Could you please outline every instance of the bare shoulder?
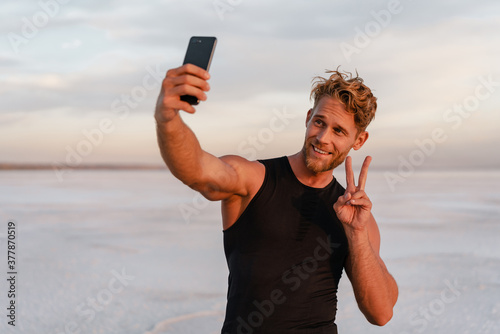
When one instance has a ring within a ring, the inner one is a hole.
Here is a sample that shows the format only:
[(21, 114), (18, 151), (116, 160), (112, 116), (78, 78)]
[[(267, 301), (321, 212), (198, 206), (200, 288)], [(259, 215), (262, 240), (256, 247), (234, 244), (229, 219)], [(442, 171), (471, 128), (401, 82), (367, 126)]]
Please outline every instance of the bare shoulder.
[(265, 166), (258, 161), (250, 161), (243, 157), (236, 155), (227, 155), (219, 157), (221, 160), (232, 167), (243, 181), (247, 187), (253, 183), (257, 183), (264, 177), (265, 173)]
[(246, 165), (248, 166), (257, 164), (261, 164), (260, 162), (256, 161), (252, 161), (238, 155), (226, 155), (219, 157), (219, 158), (226, 163), (231, 164), (240, 165)]
[(234, 224), (241, 215), (263, 184), (265, 176), (265, 166), (261, 163), (257, 161), (250, 161), (242, 157), (234, 155), (228, 155), (219, 158), (232, 167), (237, 173), (246, 190), (244, 195), (239, 195), (235, 194), (226, 198), (222, 202), (222, 207), (223, 229), (225, 230)]

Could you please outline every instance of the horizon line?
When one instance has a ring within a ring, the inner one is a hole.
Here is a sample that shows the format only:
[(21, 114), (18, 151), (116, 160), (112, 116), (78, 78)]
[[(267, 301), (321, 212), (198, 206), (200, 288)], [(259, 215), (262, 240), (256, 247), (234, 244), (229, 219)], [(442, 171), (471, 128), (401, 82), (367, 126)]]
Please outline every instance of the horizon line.
[[(165, 164), (146, 164), (124, 163), (90, 163), (72, 166), (56, 162), (51, 164), (47, 163), (39, 163), (35, 162), (31, 163), (14, 163), (0, 162), (0, 171), (5, 170), (47, 170), (60, 169), (83, 170), (169, 170)], [(430, 166), (426, 167), (422, 166), (415, 167), (415, 170), (424, 171), (461, 171), (496, 170), (500, 170), (500, 166), (485, 165), (481, 166), (465, 166), (461, 167), (453, 166)], [(382, 170), (393, 171), (398, 168), (396, 166), (372, 166), (370, 169), (378, 171)]]
[(162, 170), (167, 169), (166, 165), (154, 164), (141, 164), (119, 163), (99, 163), (85, 164), (74, 166), (67, 165), (60, 163), (54, 163), (50, 164), (46, 163), (0, 163), (0, 170), (42, 170), (63, 169), (86, 170)]

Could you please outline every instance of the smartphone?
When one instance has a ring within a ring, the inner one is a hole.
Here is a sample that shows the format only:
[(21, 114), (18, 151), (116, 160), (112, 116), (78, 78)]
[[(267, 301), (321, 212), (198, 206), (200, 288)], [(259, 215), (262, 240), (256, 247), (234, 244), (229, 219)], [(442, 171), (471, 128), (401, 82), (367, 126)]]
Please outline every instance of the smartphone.
[[(202, 68), (208, 71), (211, 63), (217, 41), (216, 37), (206, 37), (194, 36), (190, 38), (187, 50), (184, 60), (183, 65), (189, 63), (193, 64)], [(181, 100), (189, 103), (192, 105), (197, 105), (199, 101), (196, 96), (186, 95), (181, 96)]]

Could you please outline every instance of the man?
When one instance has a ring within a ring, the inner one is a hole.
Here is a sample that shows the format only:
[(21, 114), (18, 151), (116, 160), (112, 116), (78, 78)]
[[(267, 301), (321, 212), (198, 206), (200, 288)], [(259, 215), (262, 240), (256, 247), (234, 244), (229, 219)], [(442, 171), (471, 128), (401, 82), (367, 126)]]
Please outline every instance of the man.
[[(229, 155), (218, 158), (202, 150), (194, 134), (182, 120), (179, 111), (195, 112), (194, 107), (180, 100), (181, 95), (192, 95), (203, 101), (207, 98), (209, 74), (201, 68), (188, 64), (168, 71), (159, 96), (155, 114), (159, 146), (164, 160), (175, 177), (211, 201), (221, 200), (225, 252), (229, 269), (229, 283), (225, 321), (222, 330), (222, 334), (243, 333), (337, 333), (335, 318), (337, 301), (336, 294), (339, 281), (344, 268), (352, 284), (358, 306), (370, 323), (382, 326), (390, 320), (398, 294), (397, 285), (379, 255), (380, 237), (377, 225), (371, 213), (371, 203), (364, 189), (371, 157), (365, 159), (356, 186), (349, 151), (360, 149), (368, 138), (367, 126), (373, 118), (376, 110), (376, 99), (360, 77), (349, 78), (336, 70), (328, 79), (319, 78), (311, 92), (315, 105), (307, 112), (305, 141), (301, 151), (291, 156), (250, 162), (241, 156)], [(347, 184), (345, 190), (332, 175), (332, 170), (345, 161)]]

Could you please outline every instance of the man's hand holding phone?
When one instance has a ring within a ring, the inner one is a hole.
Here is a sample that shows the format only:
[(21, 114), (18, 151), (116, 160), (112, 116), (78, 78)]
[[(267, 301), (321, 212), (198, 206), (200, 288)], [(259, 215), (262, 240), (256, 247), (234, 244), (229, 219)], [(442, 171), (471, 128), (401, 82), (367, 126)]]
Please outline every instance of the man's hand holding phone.
[(208, 73), (217, 42), (215, 37), (194, 36), (190, 38), (184, 61), (182, 66), (168, 71), (166, 77), (163, 82), (162, 87), (157, 103), (155, 115), (156, 121), (160, 123), (169, 122), (177, 116), (180, 109), (190, 113), (195, 113), (195, 108), (191, 105), (197, 105), (200, 101), (205, 101), (207, 97), (205, 93), (211, 88), (206, 81), (211, 77)]
[(209, 91), (210, 87), (207, 81), (210, 77), (209, 72), (195, 65), (189, 63), (180, 67), (168, 70), (166, 77), (163, 81), (161, 91), (156, 105), (155, 118), (158, 123), (165, 123), (170, 121), (178, 115), (179, 110), (183, 110), (189, 113), (194, 113), (195, 109), (191, 104), (185, 101), (181, 100), (181, 96), (189, 95), (195, 97), (199, 100), (204, 101), (207, 99), (205, 92)]

